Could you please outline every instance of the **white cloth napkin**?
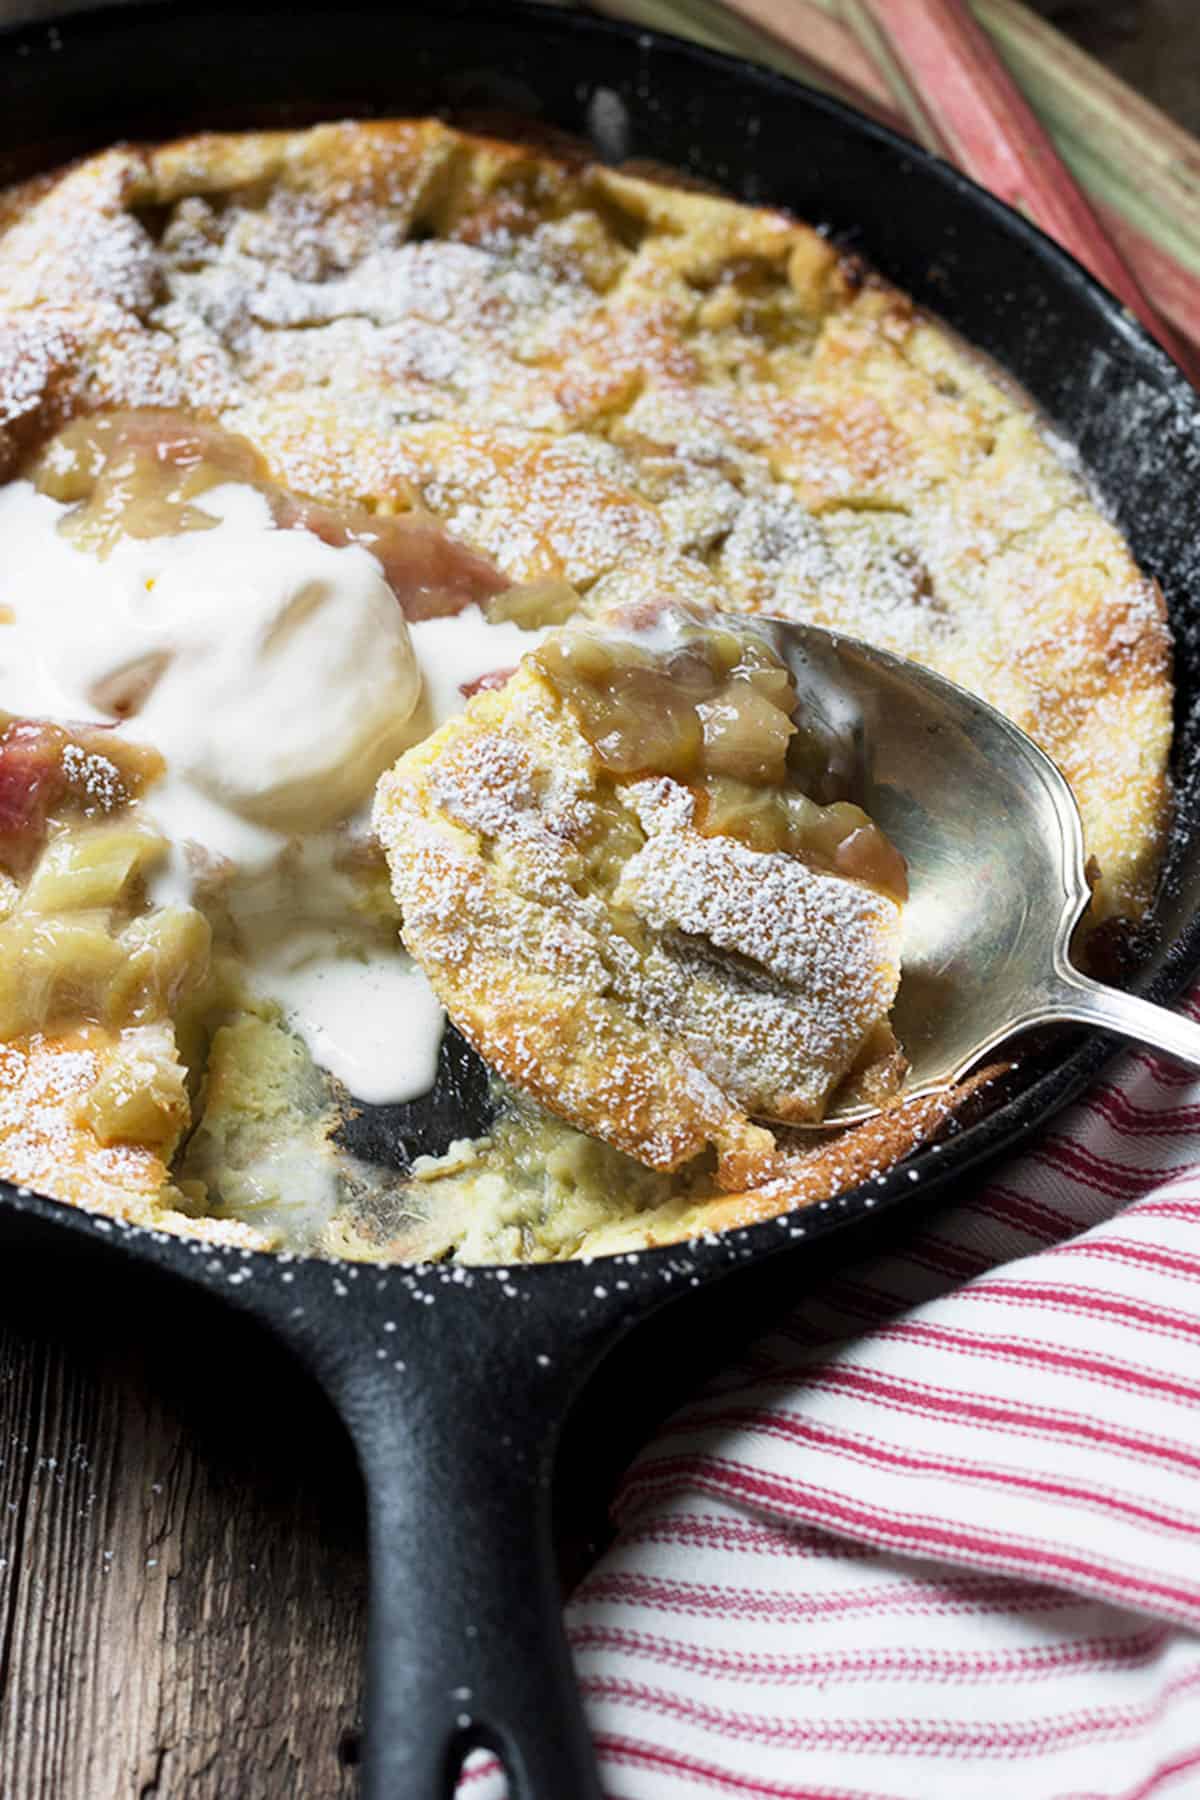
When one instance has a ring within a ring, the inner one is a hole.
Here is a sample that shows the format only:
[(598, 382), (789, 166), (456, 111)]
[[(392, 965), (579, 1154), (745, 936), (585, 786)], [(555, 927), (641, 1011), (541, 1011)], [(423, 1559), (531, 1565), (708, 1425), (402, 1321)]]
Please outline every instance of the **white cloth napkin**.
[[(667, 1425), (630, 1471), (617, 1501), (618, 1539), (573, 1597), (567, 1619), (608, 1800), (1135, 1800), (1200, 1793), (1200, 1082), (1149, 1056), (1132, 1053), (1037, 1145), (956, 1209), (915, 1227), (901, 1249), (850, 1268)], [(466, 1785), (475, 1800), (503, 1790), (481, 1764)]]

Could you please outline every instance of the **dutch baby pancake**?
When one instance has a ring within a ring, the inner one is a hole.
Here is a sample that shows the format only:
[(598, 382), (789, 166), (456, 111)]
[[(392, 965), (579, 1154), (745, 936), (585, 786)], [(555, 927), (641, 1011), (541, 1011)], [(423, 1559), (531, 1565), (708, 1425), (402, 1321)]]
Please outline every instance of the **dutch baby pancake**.
[[(363, 1258), (546, 1259), (675, 1240), (832, 1196), (911, 1151), (956, 1103), (894, 1098), (903, 1051), (890, 1034), (904, 870), (869, 821), (807, 785), (766, 620), (771, 614), (835, 627), (936, 668), (1002, 708), (1060, 764), (1077, 794), (1095, 872), (1092, 924), (1141, 918), (1153, 893), (1169, 811), (1170, 648), (1163, 606), (1073, 459), (1007, 379), (858, 261), (787, 214), (423, 119), (118, 147), (0, 198), (0, 1175), (81, 1206), (205, 1238)], [(433, 1081), (446, 1008), (491, 1069), (491, 1126), (400, 1168), (362, 1162), (342, 1127), (362, 1107), (407, 1103)], [(864, 1125), (822, 1130), (824, 1109), (847, 1080), (889, 1104)]]

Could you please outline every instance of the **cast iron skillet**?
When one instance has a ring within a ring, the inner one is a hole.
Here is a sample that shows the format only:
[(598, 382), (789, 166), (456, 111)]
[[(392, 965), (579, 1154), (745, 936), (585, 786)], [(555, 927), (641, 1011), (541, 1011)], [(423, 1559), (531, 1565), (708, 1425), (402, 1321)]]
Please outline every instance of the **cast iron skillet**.
[[(1081, 454), (1142, 562), (1164, 585), (1177, 637), (1179, 809), (1142, 988), (1157, 1000), (1171, 999), (1200, 960), (1200, 834), (1196, 822), (1200, 502), (1200, 401), (1166, 356), (1102, 289), (1028, 224), (945, 166), (832, 101), (776, 76), (663, 38), (527, 3), (500, 6), (440, 0), (434, 9), (137, 7), (94, 13), (0, 36), (0, 179), (14, 179), (114, 139), (362, 114), (501, 107), (595, 138), (602, 155), (652, 157), (710, 178), (748, 199), (778, 202), (830, 229), (1015, 374)], [(365, 1269), (206, 1248), (119, 1227), (0, 1184), (0, 1219), (24, 1236), (115, 1248), (146, 1266), (199, 1284), (259, 1317), (300, 1354), (337, 1406), (356, 1444), (368, 1489), (372, 1572), (365, 1788), (377, 1800), (431, 1800), (446, 1793), (471, 1746), (497, 1749), (520, 1800), (594, 1800), (600, 1795), (566, 1650), (548, 1532), (548, 1488), (557, 1436), (574, 1397), (601, 1356), (650, 1312), (739, 1266), (801, 1253), (820, 1234), (931, 1189), (1023, 1139), (1095, 1075), (1112, 1046), (1070, 1038), (1024, 1072), (999, 1108), (900, 1170), (821, 1209), (689, 1247), (600, 1262), (493, 1270)]]

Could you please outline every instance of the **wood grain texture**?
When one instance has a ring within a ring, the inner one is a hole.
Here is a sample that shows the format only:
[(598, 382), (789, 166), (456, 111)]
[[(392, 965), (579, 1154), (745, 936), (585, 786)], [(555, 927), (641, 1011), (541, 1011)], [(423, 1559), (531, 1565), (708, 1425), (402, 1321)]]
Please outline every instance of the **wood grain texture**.
[(303, 1796), (318, 1800), (351, 1794), (362, 1635), (363, 1559), (360, 1492), (349, 1446), (315, 1388), (253, 1328), (212, 1306), (122, 1275), (22, 1256), (7, 1262), (0, 1281), (0, 1792), (28, 1800), (150, 1800), (150, 1796)]

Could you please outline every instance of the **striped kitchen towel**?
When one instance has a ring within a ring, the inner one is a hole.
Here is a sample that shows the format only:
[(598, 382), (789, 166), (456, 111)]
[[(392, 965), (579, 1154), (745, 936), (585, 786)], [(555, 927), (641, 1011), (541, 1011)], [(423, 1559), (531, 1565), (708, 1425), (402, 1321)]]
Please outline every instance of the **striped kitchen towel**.
[(618, 1501), (619, 1538), (571, 1601), (568, 1626), (611, 1800), (941, 1799), (1122, 1800), (1200, 1792), (1200, 1082), (1149, 1055), (1133, 1053), (1035, 1148), (957, 1208), (916, 1229), (898, 1250), (848, 1269), (666, 1426), (628, 1474)]
[[(1130, 1055), (1032, 1151), (955, 1209), (917, 1227), (901, 1249), (846, 1270), (664, 1428), (628, 1474), (617, 1502), (618, 1539), (572, 1599), (568, 1624), (610, 1800), (941, 1800), (1129, 1800), (1200, 1793), (1200, 1083), (1141, 1052)], [(469, 1787), (480, 1800), (494, 1779), (482, 1773)]]
[[(617, 1540), (571, 1599), (568, 1625), (608, 1800), (1129, 1800), (1200, 1794), (1200, 1080), (1142, 1052), (1128, 1054), (1035, 1148), (954, 1209), (917, 1226), (897, 1250), (848, 1268), (668, 1423), (629, 1471), (617, 1500)], [(498, 1800), (504, 1786), (492, 1759), (478, 1758), (461, 1784), (465, 1800)]]

